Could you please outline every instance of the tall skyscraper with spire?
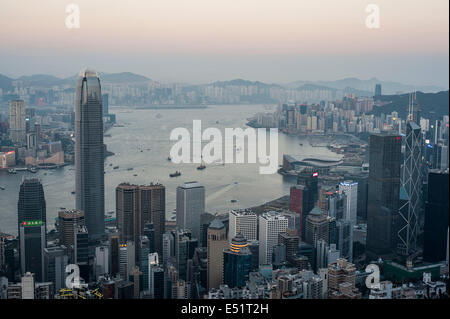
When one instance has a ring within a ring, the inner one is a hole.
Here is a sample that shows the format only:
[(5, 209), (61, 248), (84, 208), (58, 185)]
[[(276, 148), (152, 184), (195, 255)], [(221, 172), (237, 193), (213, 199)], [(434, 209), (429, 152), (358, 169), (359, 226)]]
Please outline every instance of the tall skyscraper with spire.
[(102, 98), (100, 81), (96, 71), (85, 69), (80, 72), (77, 80), (75, 102), (75, 135), (76, 139), (75, 150), (76, 186), (76, 209), (81, 210), (85, 215), (85, 222), (90, 238), (95, 239), (101, 237), (104, 233), (104, 155), (102, 109)]
[(422, 136), (421, 129), (418, 123), (420, 123), (420, 116), (419, 105), (416, 99), (416, 93), (413, 97), (411, 94), (408, 109), (408, 116), (406, 122), (405, 148), (404, 159), (401, 175), (401, 184), (406, 194), (405, 198), (399, 210), (400, 219), (399, 222), (399, 229), (397, 229), (398, 240), (397, 247), (397, 252), (407, 256), (413, 253), (416, 248), (419, 228), (419, 218), (422, 207)]

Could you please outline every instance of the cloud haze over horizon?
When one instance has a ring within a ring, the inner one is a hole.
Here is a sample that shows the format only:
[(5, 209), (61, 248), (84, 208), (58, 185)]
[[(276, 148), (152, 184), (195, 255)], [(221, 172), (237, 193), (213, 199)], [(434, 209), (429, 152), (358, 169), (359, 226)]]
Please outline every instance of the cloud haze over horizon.
[[(54, 0), (27, 1), (19, 0), (0, 0), (0, 74), (15, 76), (43, 73), (64, 77), (70, 76), (86, 65), (105, 72), (117, 72), (128, 71), (145, 75), (155, 80), (198, 83), (239, 78), (277, 83), (299, 80), (334, 80), (347, 77), (366, 79), (374, 77), (387, 81), (394, 81), (415, 85), (434, 85), (448, 87), (449, 19), (449, 0), (426, 1), (422, 0), (370, 1), (355, 0), (337, 1), (333, 0), (311, 1), (285, 0), (243, 0), (239, 1), (209, 0), (122, 1)], [(80, 6), (80, 29), (69, 29), (65, 27), (66, 7), (70, 2)], [(368, 29), (365, 24), (367, 14), (365, 8), (370, 2), (380, 6), (380, 29)]]

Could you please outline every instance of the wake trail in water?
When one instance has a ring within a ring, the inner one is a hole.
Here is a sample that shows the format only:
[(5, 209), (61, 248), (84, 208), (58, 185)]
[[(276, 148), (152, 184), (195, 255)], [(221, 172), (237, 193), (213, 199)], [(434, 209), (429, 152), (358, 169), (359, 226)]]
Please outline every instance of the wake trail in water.
[(229, 191), (236, 187), (238, 185), (233, 183), (234, 184), (229, 184), (225, 185), (217, 191), (213, 193), (206, 197), (206, 202), (213, 200), (224, 194)]

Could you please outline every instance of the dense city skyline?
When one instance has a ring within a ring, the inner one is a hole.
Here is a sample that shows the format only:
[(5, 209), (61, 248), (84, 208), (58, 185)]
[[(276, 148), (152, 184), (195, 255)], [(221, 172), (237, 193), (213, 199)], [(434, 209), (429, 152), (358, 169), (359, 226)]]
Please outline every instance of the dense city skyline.
[[(0, 56), (0, 302), (3, 316), (3, 299), (140, 299), (147, 309), (167, 306), (163, 314), (222, 316), (260, 314), (283, 316), (288, 307), (310, 304), (320, 313), (329, 300), (394, 300), (449, 300), (449, 180), (450, 158), (448, 1), (384, 0), (369, 4), (361, 0), (334, 1), (244, 0), (239, 2), (200, 0), (137, 1), (42, 0), (20, 5), (9, 0), (0, 0), (0, 42), (5, 44)], [(346, 306), (345, 316), (360, 313)], [(340, 312), (333, 305), (333, 317)]]

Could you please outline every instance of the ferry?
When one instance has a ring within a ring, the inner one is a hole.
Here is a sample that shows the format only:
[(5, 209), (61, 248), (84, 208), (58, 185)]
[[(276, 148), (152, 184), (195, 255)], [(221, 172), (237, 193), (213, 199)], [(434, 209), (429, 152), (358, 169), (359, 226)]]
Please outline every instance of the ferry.
[(177, 177), (181, 175), (182, 174), (178, 171), (177, 171), (174, 173), (169, 174), (170, 177)]

